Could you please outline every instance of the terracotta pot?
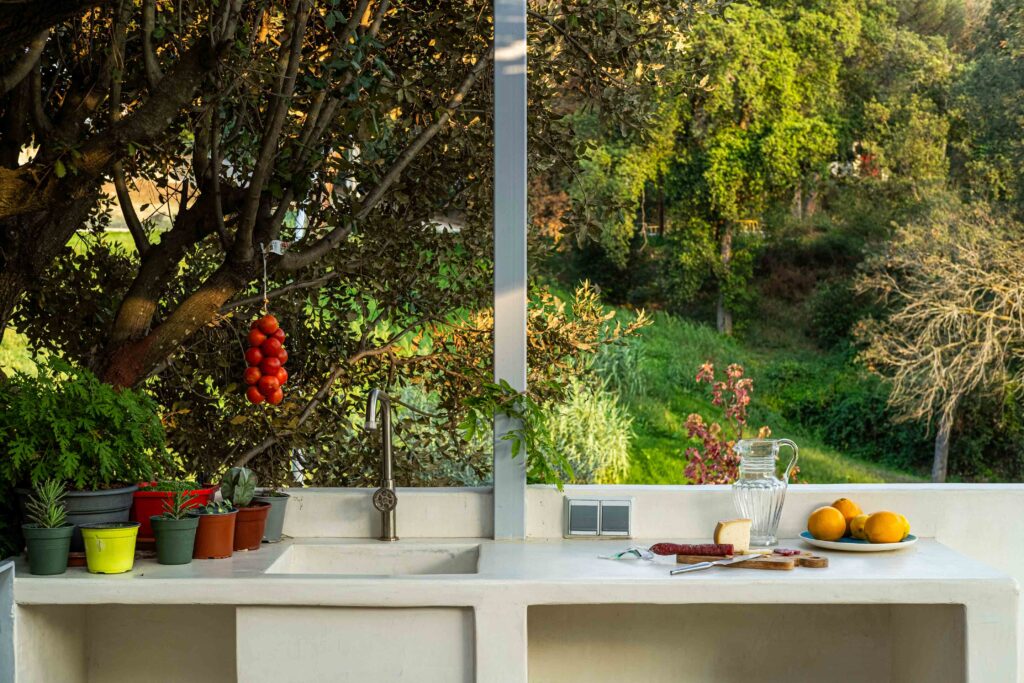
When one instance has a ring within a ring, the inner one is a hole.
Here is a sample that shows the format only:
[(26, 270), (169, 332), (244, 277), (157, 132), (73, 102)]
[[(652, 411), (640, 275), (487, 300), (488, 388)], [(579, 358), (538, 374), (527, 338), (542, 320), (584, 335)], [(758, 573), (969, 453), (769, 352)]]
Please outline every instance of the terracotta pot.
[(267, 519), (271, 506), (266, 503), (257, 503), (251, 506), (239, 508), (235, 524), (234, 550), (239, 551), (245, 550), (249, 551), (258, 550), (262, 541)]
[(226, 558), (232, 556), (235, 530), (235, 521), (238, 511), (234, 510), (229, 513), (214, 514), (202, 512), (191, 513), (199, 517), (199, 525), (197, 530), (193, 555), (193, 559), (217, 559)]

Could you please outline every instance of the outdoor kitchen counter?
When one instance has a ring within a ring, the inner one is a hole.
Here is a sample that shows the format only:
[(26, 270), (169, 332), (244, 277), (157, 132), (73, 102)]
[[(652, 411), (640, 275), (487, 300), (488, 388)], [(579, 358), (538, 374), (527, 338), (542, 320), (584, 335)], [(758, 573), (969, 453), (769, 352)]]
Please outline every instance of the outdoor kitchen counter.
[[(905, 550), (873, 554), (814, 551), (830, 558), (830, 568), (776, 571), (718, 568), (670, 577), (671, 557), (653, 562), (604, 560), (597, 557), (646, 541), (551, 540), (518, 542), (462, 539), (415, 539), (391, 544), (396, 548), (441, 547), (464, 549), (479, 546), (478, 573), (384, 576), (289, 574), (284, 559), (271, 574), (267, 570), (295, 546), (346, 546), (348, 550), (370, 554), (384, 545), (363, 539), (301, 539), (263, 546), (258, 552), (236, 553), (232, 559), (199, 561), (184, 566), (162, 566), (151, 560), (138, 561), (132, 573), (112, 576), (92, 575), (77, 567), (58, 577), (31, 577), (23, 560), (17, 561), (13, 596), (17, 605), (181, 605), (381, 607), (463, 607), (473, 609), (476, 677), (480, 681), (526, 681), (527, 607), (537, 605), (786, 605), (963, 605), (964, 660), (968, 680), (989, 683), (1016, 681), (1018, 586), (1013, 579), (928, 538)], [(783, 547), (806, 548), (799, 540), (784, 540)]]

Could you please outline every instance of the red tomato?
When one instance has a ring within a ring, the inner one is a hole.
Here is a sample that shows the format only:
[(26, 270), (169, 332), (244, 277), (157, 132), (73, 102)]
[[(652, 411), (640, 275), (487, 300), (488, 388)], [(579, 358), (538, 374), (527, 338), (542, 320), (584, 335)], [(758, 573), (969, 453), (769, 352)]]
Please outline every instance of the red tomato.
[(258, 366), (263, 359), (263, 354), (260, 349), (256, 347), (251, 347), (245, 353), (245, 360), (249, 366)]
[(246, 396), (247, 400), (251, 403), (255, 405), (259, 404), (263, 402), (265, 398), (260, 392), (256, 386), (251, 386), (247, 389)]
[(244, 379), (247, 385), (255, 385), (259, 380), (262, 375), (261, 369), (258, 367), (249, 367), (245, 370)]
[(268, 337), (258, 329), (252, 329), (248, 335), (248, 342), (250, 347), (259, 347)]
[(283, 347), (280, 341), (273, 337), (269, 337), (261, 344), (260, 348), (265, 357), (276, 357)]
[(266, 357), (262, 362), (259, 367), (260, 370), (263, 375), (276, 375), (277, 371), (282, 367), (279, 359), (275, 357)]
[(272, 405), (278, 405), (283, 399), (283, 391), (279, 388), (267, 397), (268, 402)]
[(276, 376), (280, 385), (282, 386), (286, 384), (288, 377), (288, 372), (284, 367), (280, 367), (277, 371)]
[(288, 359), (288, 355), (287, 350), (283, 348), (278, 352), (277, 357), (282, 365), (286, 363)]
[(269, 397), (274, 391), (279, 389), (280, 385), (276, 376), (272, 375), (264, 375), (259, 381), (257, 385), (260, 393), (267, 397)]
[(279, 327), (279, 324), (276, 318), (272, 315), (266, 315), (259, 319), (257, 323), (259, 328), (265, 335), (273, 335)]
[(284, 332), (282, 328), (278, 327), (278, 329), (274, 332), (272, 336), (276, 338), (283, 343), (286, 337)]

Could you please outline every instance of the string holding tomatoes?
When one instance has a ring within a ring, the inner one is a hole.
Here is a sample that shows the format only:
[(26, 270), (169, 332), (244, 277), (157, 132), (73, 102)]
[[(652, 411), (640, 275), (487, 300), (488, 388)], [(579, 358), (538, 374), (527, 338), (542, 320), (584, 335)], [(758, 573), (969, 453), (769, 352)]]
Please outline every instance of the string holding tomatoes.
[(283, 366), (288, 359), (288, 354), (284, 347), (286, 336), (277, 319), (272, 315), (267, 314), (253, 322), (248, 337), (249, 348), (245, 351), (245, 359), (248, 366), (245, 371), (246, 397), (250, 403), (257, 405), (265, 401), (272, 405), (280, 404), (284, 397), (282, 388), (288, 379), (288, 373)]

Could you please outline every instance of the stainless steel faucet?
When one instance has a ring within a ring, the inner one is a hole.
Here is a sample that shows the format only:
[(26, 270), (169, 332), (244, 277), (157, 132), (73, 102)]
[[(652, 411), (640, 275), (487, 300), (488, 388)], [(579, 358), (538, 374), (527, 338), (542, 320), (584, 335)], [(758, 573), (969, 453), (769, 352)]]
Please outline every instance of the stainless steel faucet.
[(378, 431), (377, 410), (378, 403), (383, 404), (381, 432), (382, 453), (380, 486), (373, 495), (372, 501), (374, 506), (381, 514), (381, 541), (399, 541), (396, 531), (396, 515), (397, 497), (392, 469), (393, 461), (392, 444), (391, 403), (387, 394), (374, 387), (369, 394), (366, 410), (365, 430), (370, 431)]

